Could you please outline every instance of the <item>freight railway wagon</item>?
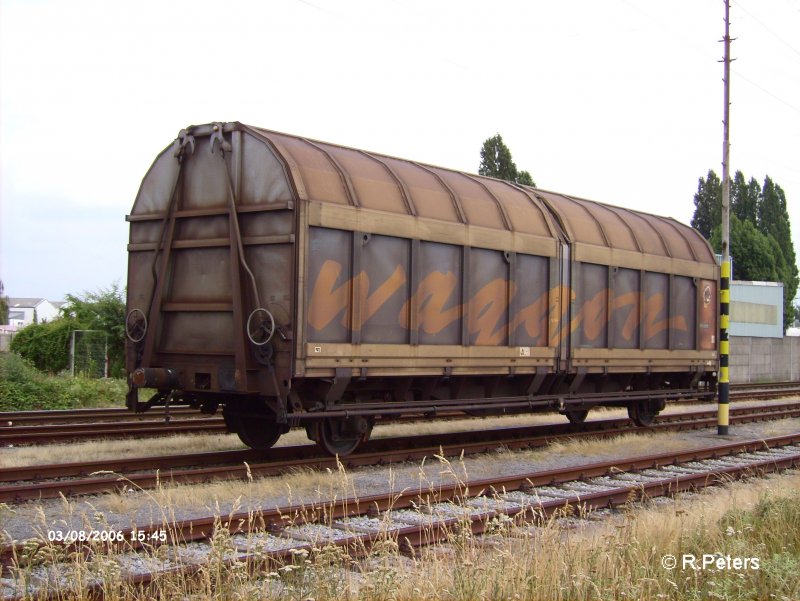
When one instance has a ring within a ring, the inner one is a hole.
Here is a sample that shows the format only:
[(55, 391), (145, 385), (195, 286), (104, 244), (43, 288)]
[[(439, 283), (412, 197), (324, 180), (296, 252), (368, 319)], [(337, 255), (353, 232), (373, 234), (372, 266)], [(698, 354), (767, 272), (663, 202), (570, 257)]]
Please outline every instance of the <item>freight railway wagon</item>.
[[(331, 453), (347, 454), (368, 437), (376, 419), (412, 413), (462, 412), (476, 414), (556, 409), (578, 423), (593, 405), (626, 405), (634, 422), (646, 426), (669, 400), (713, 385), (717, 367), (717, 266), (710, 247), (696, 231), (673, 220), (482, 177), (234, 123), (188, 127), (156, 160), (143, 181), (130, 216), (127, 333), (128, 406), (140, 412), (156, 404), (189, 403), (211, 413), (222, 407), (229, 428), (253, 448), (267, 449), (292, 425), (305, 425), (309, 436)], [(150, 400), (139, 400), (140, 387), (158, 389)]]

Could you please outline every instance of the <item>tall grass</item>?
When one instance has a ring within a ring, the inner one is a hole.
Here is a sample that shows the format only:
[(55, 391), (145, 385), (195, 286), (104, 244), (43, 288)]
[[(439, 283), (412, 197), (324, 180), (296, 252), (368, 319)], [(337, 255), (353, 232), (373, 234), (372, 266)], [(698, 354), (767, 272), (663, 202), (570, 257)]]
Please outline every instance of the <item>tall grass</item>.
[[(728, 488), (680, 499), (632, 505), (607, 515), (584, 514), (578, 509), (526, 523), (500, 516), (490, 522), (487, 535), (474, 537), (465, 517), (448, 530), (446, 542), (409, 553), (407, 544), (391, 533), (370, 548), (362, 547), (355, 556), (332, 544), (310, 543), (310, 549), (299, 549), (280, 562), (269, 561), (262, 545), (265, 534), (248, 538), (233, 536), (219, 523), (199, 565), (193, 548), (148, 547), (135, 559), (99, 552), (87, 557), (78, 553), (59, 557), (69, 565), (68, 577), (43, 576), (46, 558), (59, 556), (58, 548), (34, 548), (18, 561), (17, 584), (22, 587), (45, 578), (60, 599), (82, 599), (87, 585), (94, 582), (107, 600), (165, 598), (196, 599), (366, 600), (444, 599), (454, 601), (480, 599), (568, 600), (645, 599), (798, 599), (800, 588), (800, 475), (788, 475), (733, 484)], [(144, 588), (125, 580), (122, 565), (155, 566), (167, 559), (171, 568), (190, 568), (191, 576), (165, 573)], [(758, 559), (758, 569), (694, 569), (680, 565), (683, 556)], [(350, 496), (352, 489), (347, 473), (331, 474), (341, 489), (330, 498)], [(428, 520), (438, 512), (435, 504), (417, 507), (419, 517)], [(679, 566), (668, 570), (663, 563), (665, 555), (676, 556)], [(171, 508), (162, 508), (164, 523), (175, 516)], [(31, 599), (45, 591), (31, 588)], [(442, 469), (454, 470), (448, 463)]]

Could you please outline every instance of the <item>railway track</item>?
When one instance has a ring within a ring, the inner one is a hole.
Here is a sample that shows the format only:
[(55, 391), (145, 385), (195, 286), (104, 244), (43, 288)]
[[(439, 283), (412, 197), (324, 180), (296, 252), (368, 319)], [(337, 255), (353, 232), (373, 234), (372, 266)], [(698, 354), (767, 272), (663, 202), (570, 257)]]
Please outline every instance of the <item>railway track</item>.
[[(124, 407), (110, 407), (106, 408), (94, 408), (8, 412), (0, 412), (0, 427), (40, 425), (65, 423), (69, 424), (96, 423), (106, 421), (110, 421), (138, 419), (146, 420), (165, 419), (167, 414), (163, 407), (155, 407), (145, 413), (136, 414)], [(186, 417), (203, 416), (197, 410), (184, 406), (171, 406), (168, 413), (172, 417)]]
[[(413, 553), (415, 548), (445, 542), (454, 532), (466, 530), (479, 537), (498, 518), (518, 524), (537, 523), (561, 511), (567, 514), (621, 506), (637, 500), (697, 490), (749, 475), (778, 471), (800, 465), (800, 433), (791, 435), (715, 445), (700, 449), (651, 455), (605, 462), (595, 462), (564, 469), (519, 473), (495, 478), (439, 485), (434, 488), (384, 492), (364, 497), (331, 500), (323, 503), (261, 508), (223, 517), (209, 516), (118, 531), (115, 535), (124, 543), (91, 545), (73, 542), (40, 544), (64, 549), (52, 555), (63, 558), (76, 551), (89, 555), (112, 549), (124, 580), (142, 586), (165, 574), (192, 576), (212, 554), (211, 536), (220, 528), (230, 533), (230, 552), (223, 563), (245, 565), (254, 572), (267, 566), (292, 565), (298, 555), (304, 557), (324, 548), (339, 547), (352, 557), (366, 556), (378, 541), (395, 540), (406, 553)], [(7, 545), (0, 550), (3, 565), (12, 568), (23, 563), (36, 549), (31, 543)], [(151, 556), (144, 570), (139, 555), (141, 547), (153, 547), (153, 535), (168, 542), (168, 552)], [(87, 581), (82, 594), (101, 595), (103, 583)], [(52, 598), (65, 593), (62, 589), (52, 594), (40, 588), (35, 598)]]
[[(355, 454), (339, 459), (325, 456), (316, 445), (308, 444), (273, 448), (265, 453), (248, 450), (132, 458), (82, 463), (65, 463), (0, 469), (0, 502), (14, 502), (111, 491), (125, 487), (151, 488), (165, 482), (200, 483), (223, 479), (245, 479), (255, 476), (277, 475), (293, 469), (336, 469), (341, 464), (348, 468), (414, 460), (439, 455), (477, 454), (502, 448), (515, 449), (540, 447), (556, 441), (582, 436), (609, 437), (632, 432), (677, 431), (713, 427), (716, 423), (716, 410), (703, 411), (660, 416), (651, 428), (631, 430), (629, 419), (614, 419), (589, 422), (581, 425), (565, 424), (503, 428), (481, 432), (477, 441), (475, 431), (387, 438), (370, 440)], [(735, 424), (800, 416), (800, 403), (782, 403), (756, 407), (732, 408), (731, 423)]]
[(0, 429), (0, 446), (10, 446), (32, 444), (50, 444), (80, 440), (90, 440), (102, 438), (121, 438), (166, 436), (191, 433), (227, 433), (226, 425), (221, 417), (190, 417), (179, 419), (172, 419), (168, 422), (153, 420), (139, 420), (119, 421), (111, 423), (57, 424), (11, 426)]
[(731, 385), (731, 400), (742, 399), (751, 399), (755, 400), (775, 398), (795, 394), (800, 394), (800, 382), (790, 381), (783, 382), (761, 383), (743, 383)]
[[(160, 406), (142, 414), (135, 414), (124, 408), (90, 409), (22, 412), (0, 412), (0, 447), (29, 444), (48, 444), (102, 438), (164, 436), (182, 433), (212, 433), (226, 431), (221, 416), (209, 416), (201, 414), (196, 410), (184, 407), (172, 407), (169, 412), (170, 420), (166, 422), (167, 414)], [(732, 386), (731, 399), (765, 399), (800, 393), (800, 382), (778, 382), (766, 384), (741, 384)], [(400, 417), (395, 417), (390, 421), (412, 421), (420, 418), (419, 414)], [(436, 419), (463, 418), (462, 413), (441, 416)], [(693, 402), (693, 399), (683, 399), (676, 402)]]

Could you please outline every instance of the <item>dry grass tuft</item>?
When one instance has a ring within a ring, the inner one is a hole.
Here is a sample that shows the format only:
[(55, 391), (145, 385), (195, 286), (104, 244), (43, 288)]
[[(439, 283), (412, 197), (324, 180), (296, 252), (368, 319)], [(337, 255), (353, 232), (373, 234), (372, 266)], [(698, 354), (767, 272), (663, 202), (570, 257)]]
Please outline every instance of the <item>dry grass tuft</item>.
[[(193, 578), (165, 575), (144, 591), (122, 580), (121, 557), (98, 554), (88, 560), (79, 555), (57, 558), (68, 563), (68, 576), (50, 577), (60, 599), (82, 598), (80, 590), (71, 593), (68, 586), (99, 582), (107, 599), (183, 598), (188, 599), (319, 599), (349, 601), (512, 599), (538, 600), (603, 599), (794, 599), (800, 595), (797, 567), (800, 561), (800, 476), (796, 473), (744, 482), (681, 497), (623, 507), (621, 511), (596, 519), (598, 514), (579, 510), (532, 524), (497, 518), (484, 538), (473, 536), (465, 521), (449, 529), (447, 540), (410, 556), (402, 554), (403, 542), (390, 537), (373, 546), (362, 560), (354, 560), (340, 548), (320, 543), (310, 551), (297, 551), (284, 564), (263, 564), (263, 552), (252, 546), (249, 558), (238, 559), (233, 537), (219, 527), (204, 555), (205, 563)], [(759, 569), (701, 570), (664, 568), (663, 557), (671, 554), (680, 560), (684, 554), (759, 558)], [(41, 575), (44, 562), (58, 554), (55, 548), (44, 547), (19, 561), (18, 583), (31, 582)], [(185, 565), (191, 553), (178, 554), (163, 548), (151, 548), (136, 561), (143, 565), (156, 565), (166, 557), (172, 557), (174, 565)], [(352, 479), (341, 469), (331, 474), (331, 499), (352, 495)], [(439, 460), (439, 469), (460, 478), (463, 474), (461, 465)], [(165, 507), (162, 517), (171, 518), (171, 507)]]

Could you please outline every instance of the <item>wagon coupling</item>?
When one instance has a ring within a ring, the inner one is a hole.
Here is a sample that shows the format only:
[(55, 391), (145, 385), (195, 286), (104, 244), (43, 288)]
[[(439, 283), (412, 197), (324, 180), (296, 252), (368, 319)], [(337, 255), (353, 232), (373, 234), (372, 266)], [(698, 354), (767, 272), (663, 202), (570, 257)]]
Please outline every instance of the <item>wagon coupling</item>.
[(137, 368), (131, 375), (131, 382), (134, 387), (142, 388), (142, 387), (163, 389), (180, 387), (180, 379), (177, 371), (166, 368)]

